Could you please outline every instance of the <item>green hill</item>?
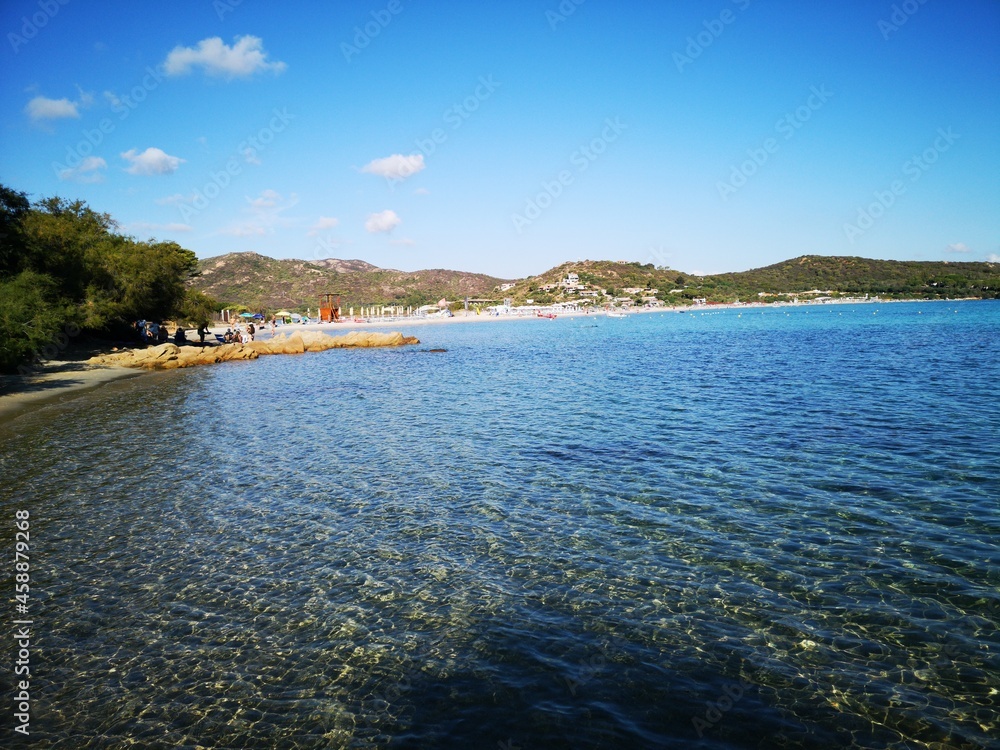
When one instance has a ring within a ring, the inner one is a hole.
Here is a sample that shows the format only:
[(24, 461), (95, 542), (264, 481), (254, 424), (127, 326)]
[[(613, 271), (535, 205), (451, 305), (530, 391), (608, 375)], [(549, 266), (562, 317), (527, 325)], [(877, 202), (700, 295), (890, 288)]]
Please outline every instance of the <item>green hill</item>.
[(982, 262), (914, 261), (890, 261), (838, 256), (803, 256), (798, 258), (746, 272), (714, 275), (699, 280), (706, 296), (717, 298), (739, 296), (746, 299), (761, 292), (772, 294), (784, 294), (817, 290), (847, 296), (868, 294), (891, 298), (984, 297), (993, 298), (1000, 296), (1000, 265)]
[[(520, 305), (530, 299), (539, 304), (568, 301), (595, 290), (599, 292), (594, 302), (603, 303), (614, 297), (636, 299), (652, 295), (669, 304), (683, 304), (702, 297), (711, 302), (772, 301), (803, 296), (879, 296), (886, 298), (1000, 297), (1000, 264), (982, 262), (914, 261), (889, 261), (837, 256), (803, 256), (766, 267), (741, 272), (699, 276), (646, 264), (605, 261), (583, 261), (563, 264), (541, 274), (520, 281), (504, 294)], [(583, 289), (568, 289), (560, 283), (571, 273), (576, 273)]]
[[(436, 269), (408, 272), (380, 268), (359, 260), (277, 260), (253, 253), (234, 253), (198, 262), (198, 274), (188, 285), (224, 303), (268, 310), (283, 308), (302, 311), (317, 307), (321, 293), (340, 293), (343, 306), (396, 304), (416, 307), (445, 298), (454, 301), (465, 297), (493, 299), (511, 298), (514, 304), (547, 304), (587, 299), (600, 306), (616, 298), (637, 300), (652, 296), (668, 304), (688, 304), (701, 297), (711, 302), (770, 301), (821, 296), (878, 296), (889, 298), (1000, 297), (1000, 263), (887, 261), (852, 257), (804, 256), (762, 268), (742, 272), (700, 276), (647, 264), (610, 261), (584, 261), (564, 263), (541, 274), (513, 282), (513, 287), (500, 291), (504, 280), (486, 275)], [(569, 274), (577, 274), (577, 284), (563, 284)]]
[(379, 268), (363, 261), (330, 259), (321, 261), (279, 260), (253, 253), (234, 253), (198, 261), (198, 276), (188, 282), (193, 289), (203, 292), (225, 304), (245, 306), (254, 309), (303, 311), (317, 308), (321, 293), (340, 294), (342, 307), (366, 305), (408, 305), (416, 307), (436, 301), (443, 297), (453, 300), (468, 297), (478, 298), (492, 295), (493, 291), (503, 280), (485, 275), (438, 269), (407, 272)]

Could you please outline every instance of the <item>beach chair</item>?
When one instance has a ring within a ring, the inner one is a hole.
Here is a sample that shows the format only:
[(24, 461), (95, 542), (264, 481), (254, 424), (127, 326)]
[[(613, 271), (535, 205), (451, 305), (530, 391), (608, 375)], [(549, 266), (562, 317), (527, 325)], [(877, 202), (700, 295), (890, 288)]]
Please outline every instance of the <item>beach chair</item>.
[(217, 341), (221, 344), (227, 343), (225, 341), (225, 337), (219, 334), (213, 334)]

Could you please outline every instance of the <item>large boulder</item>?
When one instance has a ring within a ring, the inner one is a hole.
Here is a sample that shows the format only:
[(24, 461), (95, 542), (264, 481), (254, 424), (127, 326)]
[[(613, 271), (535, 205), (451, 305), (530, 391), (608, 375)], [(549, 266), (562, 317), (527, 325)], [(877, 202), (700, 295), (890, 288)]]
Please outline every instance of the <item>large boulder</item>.
[(89, 364), (101, 366), (118, 366), (151, 369), (173, 369), (227, 361), (255, 359), (262, 355), (281, 354), (299, 354), (305, 352), (323, 351), (334, 348), (373, 347), (386, 347), (421, 343), (417, 338), (404, 336), (399, 332), (381, 333), (354, 331), (342, 336), (333, 337), (317, 331), (297, 331), (289, 336), (279, 336), (266, 341), (257, 341), (246, 344), (235, 343), (204, 347), (190, 346), (179, 347), (170, 343), (144, 349), (131, 350), (90, 358)]

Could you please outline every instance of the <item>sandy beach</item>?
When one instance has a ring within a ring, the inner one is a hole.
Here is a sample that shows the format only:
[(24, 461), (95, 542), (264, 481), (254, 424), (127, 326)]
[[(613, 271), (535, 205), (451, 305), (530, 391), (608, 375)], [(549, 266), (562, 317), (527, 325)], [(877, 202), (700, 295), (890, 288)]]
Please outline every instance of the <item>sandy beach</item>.
[(80, 361), (51, 361), (39, 369), (37, 374), (29, 376), (11, 375), (0, 376), (0, 422), (12, 418), (26, 409), (74, 397), (112, 381), (140, 375), (141, 371), (120, 367), (92, 367)]

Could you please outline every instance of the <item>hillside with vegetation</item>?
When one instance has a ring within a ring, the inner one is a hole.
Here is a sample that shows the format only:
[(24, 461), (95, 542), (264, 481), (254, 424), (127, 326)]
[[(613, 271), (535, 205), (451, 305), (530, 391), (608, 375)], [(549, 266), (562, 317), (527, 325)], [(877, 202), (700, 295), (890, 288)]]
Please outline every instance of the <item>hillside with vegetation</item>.
[[(826, 297), (830, 298), (876, 296), (888, 299), (926, 298), (1000, 298), (1000, 264), (983, 262), (913, 261), (889, 261), (837, 256), (804, 256), (765, 267), (741, 272), (701, 276), (646, 264), (606, 261), (582, 261), (563, 264), (538, 275), (521, 280), (502, 294), (517, 304), (533, 303), (543, 305), (563, 302), (591, 300), (595, 304), (608, 304), (613, 300), (639, 302), (654, 298), (668, 305), (684, 305), (703, 298), (708, 302), (768, 302)], [(566, 284), (569, 274), (576, 274), (579, 283)]]
[(717, 274), (697, 280), (707, 296), (722, 300), (740, 297), (745, 300), (760, 293), (779, 296), (818, 290), (836, 296), (879, 296), (885, 298), (954, 298), (967, 297), (1000, 298), (1000, 265), (983, 262), (919, 261), (891, 261), (839, 256), (803, 256), (773, 265), (740, 273)]
[(274, 259), (254, 253), (234, 253), (198, 261), (197, 274), (189, 283), (191, 288), (220, 300), (223, 304), (273, 312), (285, 308), (295, 313), (317, 308), (320, 295), (330, 293), (341, 295), (341, 306), (386, 305), (418, 306), (436, 302), (443, 297), (450, 300), (489, 297), (503, 280), (482, 274), (436, 269), (408, 272), (379, 268), (363, 261), (330, 259), (315, 261)]

